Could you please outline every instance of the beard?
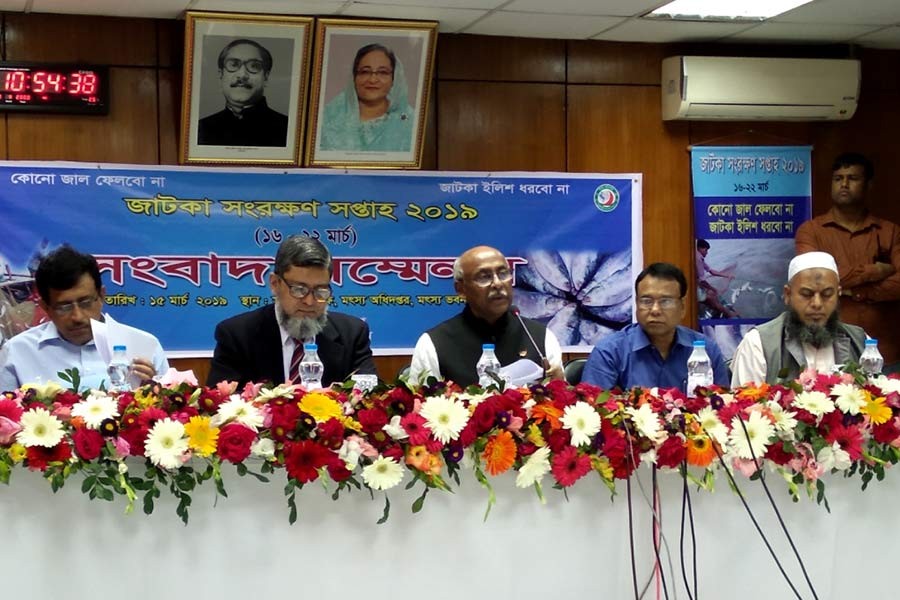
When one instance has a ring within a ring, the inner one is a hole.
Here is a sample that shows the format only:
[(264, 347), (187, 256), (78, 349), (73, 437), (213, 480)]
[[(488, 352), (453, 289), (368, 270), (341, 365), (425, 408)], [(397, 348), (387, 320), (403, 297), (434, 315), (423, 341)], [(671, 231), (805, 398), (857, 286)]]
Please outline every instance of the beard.
[(802, 343), (809, 344), (816, 348), (821, 348), (833, 343), (837, 332), (838, 316), (838, 310), (834, 311), (823, 325), (807, 324), (802, 321), (799, 314), (793, 308), (789, 308), (788, 320), (786, 326), (786, 331), (789, 337), (797, 339)]
[(286, 330), (291, 337), (297, 340), (312, 340), (323, 330), (327, 322), (327, 304), (322, 315), (314, 318), (301, 318), (292, 316), (287, 313), (276, 299), (275, 304), (276, 316), (279, 324)]

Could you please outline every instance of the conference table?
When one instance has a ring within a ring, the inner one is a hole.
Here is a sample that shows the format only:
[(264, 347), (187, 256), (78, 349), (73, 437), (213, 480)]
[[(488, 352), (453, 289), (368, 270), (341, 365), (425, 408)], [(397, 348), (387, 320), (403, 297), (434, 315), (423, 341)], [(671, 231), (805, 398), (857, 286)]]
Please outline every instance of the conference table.
[[(9, 485), (0, 487), (0, 512), (3, 516), (3, 597), (29, 600), (118, 598), (153, 599), (341, 598), (459, 600), (463, 599), (634, 598), (634, 578), (646, 598), (664, 598), (663, 580), (670, 598), (687, 598), (681, 572), (681, 480), (676, 474), (659, 474), (663, 577), (654, 574), (651, 471), (641, 467), (631, 489), (636, 575), (633, 579), (626, 485), (621, 481), (614, 501), (597, 477), (583, 479), (567, 492), (545, 488), (546, 504), (541, 504), (532, 489), (517, 489), (510, 474), (492, 479), (497, 500), (486, 521), (487, 492), (468, 471), (461, 473), (461, 485), (453, 494), (432, 490), (417, 515), (410, 510), (422, 487), (390, 489), (391, 515), (385, 524), (377, 524), (384, 507), (384, 496), (355, 490), (334, 501), (319, 482), (308, 484), (298, 494), (299, 521), (289, 526), (282, 471), (267, 485), (223, 467), (228, 497), (216, 497), (212, 484), (195, 488), (187, 526), (175, 514), (175, 500), (162, 496), (151, 516), (141, 513), (140, 500), (130, 516), (123, 513), (124, 502), (91, 501), (80, 490), (80, 477), (74, 477), (55, 495), (38, 473), (16, 470)], [(897, 598), (893, 567), (898, 557), (900, 473), (888, 471), (885, 482), (874, 482), (862, 493), (858, 480), (826, 475), (830, 513), (804, 495), (796, 504), (789, 499), (781, 477), (771, 472), (767, 479), (820, 600)], [(799, 593), (797, 597), (786, 584), (738, 499), (721, 476), (713, 493), (691, 489), (697, 569), (697, 598), (761, 599), (814, 598), (758, 482), (738, 479), (749, 504)], [(693, 562), (688, 533), (685, 560), (689, 570)]]

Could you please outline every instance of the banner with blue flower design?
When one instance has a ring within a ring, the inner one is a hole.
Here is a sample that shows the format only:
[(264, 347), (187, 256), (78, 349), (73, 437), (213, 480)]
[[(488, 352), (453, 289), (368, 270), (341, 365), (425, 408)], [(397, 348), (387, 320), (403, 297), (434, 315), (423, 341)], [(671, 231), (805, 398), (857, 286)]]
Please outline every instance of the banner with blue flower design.
[(523, 314), (549, 324), (566, 351), (587, 351), (599, 338), (632, 322), (632, 282), (641, 264), (641, 174), (390, 172), (194, 168), (38, 163), (1, 163), (0, 205), (4, 210), (4, 234), (0, 240), (0, 285), (24, 306), (33, 296), (29, 281), (41, 256), (64, 242), (98, 257), (106, 290), (106, 311), (118, 320), (156, 334), (171, 356), (207, 356), (212, 352), (214, 325), (225, 318), (272, 302), (267, 278), (278, 244), (289, 235), (303, 233), (320, 239), (334, 254), (331, 309), (367, 319), (376, 354), (410, 353), (420, 333), (460, 311), (463, 301), (453, 292), (452, 263), (457, 255), (475, 245), (495, 246), (505, 254), (515, 274), (515, 301)]

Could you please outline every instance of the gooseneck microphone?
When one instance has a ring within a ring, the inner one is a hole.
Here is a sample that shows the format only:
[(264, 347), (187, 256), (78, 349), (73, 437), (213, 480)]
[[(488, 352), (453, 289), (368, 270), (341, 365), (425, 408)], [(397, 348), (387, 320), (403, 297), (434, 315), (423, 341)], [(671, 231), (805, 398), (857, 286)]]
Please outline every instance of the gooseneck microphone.
[(542, 362), (542, 368), (546, 362), (546, 358), (529, 331), (525, 324), (518, 307), (514, 305), (511, 308), (511, 312), (515, 315), (530, 341), (532, 346), (540, 357)]

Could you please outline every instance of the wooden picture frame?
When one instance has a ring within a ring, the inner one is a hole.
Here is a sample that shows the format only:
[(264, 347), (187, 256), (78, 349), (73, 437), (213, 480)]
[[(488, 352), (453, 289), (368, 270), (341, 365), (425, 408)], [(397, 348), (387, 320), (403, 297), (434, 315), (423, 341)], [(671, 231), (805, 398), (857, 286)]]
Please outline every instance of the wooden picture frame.
[(200, 12), (188, 11), (186, 15), (184, 73), (180, 149), (180, 163), (191, 164), (298, 165), (303, 145), (313, 18), (288, 16)]
[(430, 21), (397, 21), (336, 19), (322, 18), (316, 22), (316, 50), (311, 93), (305, 165), (313, 166), (421, 168), (424, 132), (431, 86), (438, 23)]

